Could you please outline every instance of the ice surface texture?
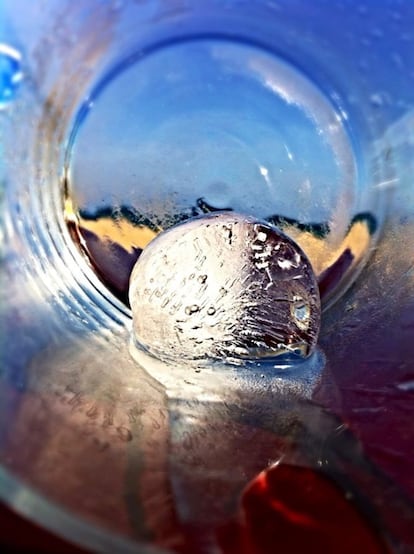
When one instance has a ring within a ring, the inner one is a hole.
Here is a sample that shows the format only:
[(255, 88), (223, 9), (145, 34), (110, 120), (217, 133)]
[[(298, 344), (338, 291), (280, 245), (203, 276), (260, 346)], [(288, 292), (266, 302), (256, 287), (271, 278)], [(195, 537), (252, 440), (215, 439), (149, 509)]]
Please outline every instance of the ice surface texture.
[(148, 245), (134, 267), (130, 281), (129, 298), (133, 315), (133, 332), (135, 345), (162, 360), (182, 362), (200, 360), (253, 360), (272, 357), (304, 358), (311, 354), (316, 344), (320, 323), (320, 303), (318, 287), (311, 265), (305, 255), (295, 243), (276, 228), (263, 221), (230, 212), (222, 212), (192, 220), (176, 226), (161, 234)]

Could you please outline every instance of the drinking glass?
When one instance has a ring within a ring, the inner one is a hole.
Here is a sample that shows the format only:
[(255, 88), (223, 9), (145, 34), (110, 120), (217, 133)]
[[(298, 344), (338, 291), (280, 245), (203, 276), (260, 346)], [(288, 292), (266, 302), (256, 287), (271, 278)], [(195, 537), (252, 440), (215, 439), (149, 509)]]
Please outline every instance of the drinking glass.
[[(414, 4), (407, 0), (372, 2), (336, 0), (148, 0), (75, 2), (4, 0), (0, 39), (1, 241), (0, 497), (17, 511), (73, 542), (101, 552), (270, 552), (325, 551), (357, 538), (367, 552), (413, 552), (414, 472), (413, 465), (414, 315)], [(281, 365), (259, 360), (244, 364), (215, 363), (202, 371), (177, 363), (172, 367), (154, 359), (138, 362), (130, 351), (132, 318), (127, 295), (131, 269), (148, 242), (172, 225), (219, 210), (231, 210), (275, 224), (301, 247), (312, 264), (322, 299), (322, 323), (317, 351), (302, 363)], [(309, 540), (306, 520), (317, 528)], [(329, 504), (337, 515), (331, 522)]]

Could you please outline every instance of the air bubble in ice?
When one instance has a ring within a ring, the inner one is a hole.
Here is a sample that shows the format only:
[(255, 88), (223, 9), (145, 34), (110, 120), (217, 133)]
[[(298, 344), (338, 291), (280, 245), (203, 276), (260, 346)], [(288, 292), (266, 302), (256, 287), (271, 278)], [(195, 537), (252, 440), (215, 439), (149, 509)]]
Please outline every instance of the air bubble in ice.
[[(161, 234), (148, 245), (136, 263), (130, 279), (129, 298), (133, 316), (133, 345), (164, 361), (227, 360), (251, 360), (278, 357), (305, 358), (311, 354), (316, 344), (320, 323), (320, 303), (318, 287), (311, 265), (301, 249), (289, 238), (268, 223), (231, 212), (222, 212), (188, 221), (172, 228)], [(193, 270), (198, 267), (197, 279)]]

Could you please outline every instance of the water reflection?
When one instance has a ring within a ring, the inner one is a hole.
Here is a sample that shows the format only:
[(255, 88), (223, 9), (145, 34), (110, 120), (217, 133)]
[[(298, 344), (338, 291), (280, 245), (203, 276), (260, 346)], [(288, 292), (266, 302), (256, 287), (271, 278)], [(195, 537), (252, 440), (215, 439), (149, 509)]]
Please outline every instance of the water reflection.
[[(180, 553), (236, 552), (240, 541), (251, 549), (239, 552), (263, 554), (272, 551), (270, 545), (291, 544), (291, 527), (287, 526), (282, 536), (281, 513), (272, 509), (269, 503), (274, 494), (282, 502), (286, 491), (278, 488), (280, 482), (286, 484), (299, 503), (299, 512), (309, 504), (306, 495), (302, 497), (303, 484), (308, 482), (338, 507), (340, 517), (348, 521), (373, 552), (384, 552), (369, 528), (381, 524), (378, 513), (387, 518), (385, 528), (393, 527), (391, 514), (398, 519), (411, 508), (400, 499), (396, 505), (395, 488), (365, 459), (359, 443), (343, 423), (310, 400), (326, 377), (325, 359), (320, 352), (290, 372), (282, 368), (260, 367), (260, 374), (249, 368), (216, 367), (208, 373), (181, 373), (161, 365), (143, 367), (130, 358), (129, 352), (121, 343), (108, 345), (90, 335), (52, 346), (37, 355), (28, 369), (26, 391), (10, 406), (7, 420), (14, 422), (2, 439), (1, 454), (5, 465), (43, 491), (48, 497), (87, 519), (140, 542), (144, 541)], [(317, 525), (315, 546), (332, 539), (333, 527), (324, 523), (323, 538)], [(261, 498), (259, 493), (264, 482), (270, 488)], [(297, 537), (309, 540), (307, 527)], [(277, 531), (277, 536), (267, 531), (266, 522)], [(343, 494), (348, 495), (351, 504), (343, 505)], [(390, 511), (383, 515), (384, 498)]]
[[(66, 205), (66, 218), (73, 238), (88, 256), (100, 277), (119, 298), (128, 304), (127, 295), (131, 271), (138, 257), (147, 244), (162, 230), (196, 216), (218, 211), (215, 207), (207, 203), (203, 198), (198, 198), (191, 209), (166, 219), (161, 218), (156, 214), (143, 214), (131, 206), (107, 206), (94, 211), (77, 211), (68, 198)], [(319, 283), (321, 299), (324, 306), (331, 304), (351, 283), (360, 269), (367, 260), (374, 237), (378, 230), (377, 220), (371, 212), (361, 212), (353, 217), (343, 238), (338, 243), (332, 244), (330, 224), (326, 222), (316, 222), (304, 223), (291, 218), (275, 214), (264, 218), (270, 223), (278, 227), (298, 244), (309, 258)]]

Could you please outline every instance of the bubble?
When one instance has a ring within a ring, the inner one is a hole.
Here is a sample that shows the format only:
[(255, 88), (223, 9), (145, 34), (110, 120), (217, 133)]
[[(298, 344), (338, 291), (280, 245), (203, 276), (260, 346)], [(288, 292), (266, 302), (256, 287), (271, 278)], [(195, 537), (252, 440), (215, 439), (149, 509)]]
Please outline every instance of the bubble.
[(303, 299), (299, 297), (295, 297), (291, 305), (292, 312), (292, 316), (295, 320), (297, 325), (302, 329), (306, 329), (309, 325), (310, 321), (310, 312), (309, 305)]
[(187, 315), (191, 315), (198, 312), (200, 309), (198, 305), (194, 304), (190, 306), (188, 306), (185, 308), (185, 312)]
[(12, 102), (15, 97), (16, 92), (23, 76), (21, 68), (21, 56), (19, 52), (7, 44), (0, 43), (0, 110), (4, 109)]
[[(318, 286), (310, 263), (300, 248), (279, 230), (266, 222), (231, 212), (219, 212), (180, 224), (162, 233), (148, 245), (134, 266), (130, 280), (129, 299), (133, 316), (133, 345), (166, 362), (191, 362), (203, 360), (241, 361), (268, 358), (288, 359), (305, 358), (313, 352), (317, 341), (320, 323), (320, 302)], [(201, 265), (203, 285), (194, 276), (194, 266)]]

